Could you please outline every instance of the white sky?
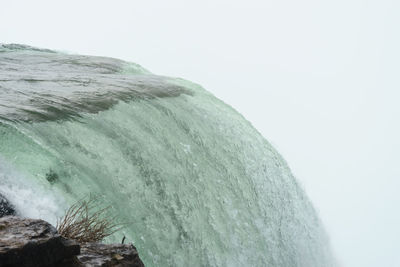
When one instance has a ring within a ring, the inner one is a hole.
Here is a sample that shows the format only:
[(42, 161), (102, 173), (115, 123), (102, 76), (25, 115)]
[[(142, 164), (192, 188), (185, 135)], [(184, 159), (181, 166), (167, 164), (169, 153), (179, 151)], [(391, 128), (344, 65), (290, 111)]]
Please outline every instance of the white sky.
[(400, 195), (398, 191), (400, 184), (400, 105), (400, 1), (380, 0), (341, 0), (329, 1), (303, 0), (257, 1), (253, 0), (151, 1), (76, 1), (23, 1), (15, 0), (0, 2), (0, 43), (19, 43), (86, 54), (117, 57), (138, 63), (154, 73), (182, 77), (199, 83), (242, 113), (283, 155), (317, 207), (329, 233), (337, 256), (343, 266), (381, 266), (390, 267), (400, 266), (400, 216), (399, 211)]

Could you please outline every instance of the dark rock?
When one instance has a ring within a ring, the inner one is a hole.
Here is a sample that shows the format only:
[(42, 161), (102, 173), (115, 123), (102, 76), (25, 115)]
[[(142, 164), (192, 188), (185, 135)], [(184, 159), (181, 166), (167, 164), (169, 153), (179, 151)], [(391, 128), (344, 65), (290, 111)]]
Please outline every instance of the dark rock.
[(134, 267), (144, 267), (144, 265), (140, 258), (136, 249), (133, 245), (123, 244), (113, 244), (91, 243), (81, 244), (81, 253), (78, 257), (78, 259), (83, 266), (109, 267), (110, 266), (123, 267), (127, 266)]
[(60, 266), (62, 262), (74, 262), (74, 256), (80, 253), (80, 246), (74, 241), (65, 239), (58, 234), (55, 228), (48, 223), (42, 220), (26, 219), (13, 216), (7, 216), (0, 219), (0, 266), (9, 267), (13, 266), (26, 267), (56, 266)]
[(63, 238), (57, 232), (55, 228), (48, 223), (42, 220), (27, 219), (14, 216), (6, 216), (0, 219), (0, 267), (48, 267), (52, 266), (65, 267), (90, 266), (113, 266), (122, 267), (126, 266), (137, 267), (144, 267), (143, 263), (139, 258), (137, 250), (133, 245), (121, 244), (113, 244), (89, 243), (80, 245), (74, 241)]
[(3, 217), (9, 215), (15, 215), (16, 213), (15, 209), (14, 208), (10, 203), (4, 196), (0, 194), (0, 217)]

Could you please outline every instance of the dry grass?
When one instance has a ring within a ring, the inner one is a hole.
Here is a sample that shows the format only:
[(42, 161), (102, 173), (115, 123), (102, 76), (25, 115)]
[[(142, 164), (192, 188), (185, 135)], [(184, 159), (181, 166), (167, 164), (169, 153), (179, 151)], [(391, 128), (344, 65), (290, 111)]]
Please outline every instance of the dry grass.
[(87, 198), (81, 199), (68, 209), (64, 217), (57, 222), (57, 229), (60, 235), (66, 238), (73, 239), (80, 243), (95, 242), (102, 241), (105, 237), (109, 236), (123, 228), (123, 224), (119, 223), (115, 223), (115, 217), (109, 216), (110, 206), (102, 207), (99, 202), (98, 197), (90, 196)]

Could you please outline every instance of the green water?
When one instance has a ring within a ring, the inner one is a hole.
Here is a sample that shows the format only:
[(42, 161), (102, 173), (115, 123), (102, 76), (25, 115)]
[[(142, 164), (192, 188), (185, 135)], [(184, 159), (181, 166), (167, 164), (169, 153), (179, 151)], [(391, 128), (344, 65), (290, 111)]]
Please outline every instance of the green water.
[[(334, 266), (328, 240), (314, 209), (285, 162), (272, 146), (237, 112), (197, 85), (183, 80), (155, 76), (137, 65), (106, 58), (75, 56), (30, 48), (3, 45), (0, 51), (0, 97), (0, 192), (14, 204), (21, 215), (42, 218), (54, 223), (70, 204), (89, 193), (100, 194), (104, 203), (112, 205), (112, 212), (120, 221), (129, 222), (128, 226), (106, 241), (119, 243), (123, 235), (136, 246), (146, 266)], [(49, 175), (55, 177), (54, 181), (48, 182)]]

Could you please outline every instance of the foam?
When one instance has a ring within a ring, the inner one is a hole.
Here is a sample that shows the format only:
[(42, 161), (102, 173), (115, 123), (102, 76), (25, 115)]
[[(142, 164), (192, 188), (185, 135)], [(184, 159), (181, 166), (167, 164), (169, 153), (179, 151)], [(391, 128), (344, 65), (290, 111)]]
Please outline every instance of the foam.
[(61, 217), (66, 206), (65, 201), (61, 198), (54, 195), (51, 190), (46, 190), (43, 186), (34, 183), (16, 170), (2, 158), (0, 158), (0, 192), (15, 208), (18, 215), (25, 217), (40, 219), (43, 219), (54, 225), (56, 224), (57, 218)]

